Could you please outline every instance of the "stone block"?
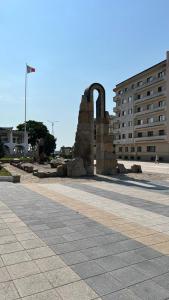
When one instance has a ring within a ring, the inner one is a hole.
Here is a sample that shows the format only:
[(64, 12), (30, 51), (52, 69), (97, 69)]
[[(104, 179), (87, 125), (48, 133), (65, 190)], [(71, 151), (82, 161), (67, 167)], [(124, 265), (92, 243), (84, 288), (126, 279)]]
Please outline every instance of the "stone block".
[(64, 162), (64, 164), (58, 166), (57, 169), (57, 176), (62, 177), (68, 176), (67, 175), (67, 166)]
[(67, 173), (68, 177), (77, 177), (84, 176), (86, 175), (86, 171), (84, 167), (83, 160), (80, 158), (76, 158), (72, 159), (72, 160), (68, 162), (67, 167)]

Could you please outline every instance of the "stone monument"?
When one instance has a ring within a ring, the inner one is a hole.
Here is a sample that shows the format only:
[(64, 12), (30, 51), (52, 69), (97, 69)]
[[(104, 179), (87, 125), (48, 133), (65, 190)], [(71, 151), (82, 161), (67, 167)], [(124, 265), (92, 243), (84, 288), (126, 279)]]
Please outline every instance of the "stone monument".
[(104, 87), (98, 83), (94, 83), (87, 88), (82, 96), (79, 112), (78, 123), (75, 141), (73, 154), (75, 158), (82, 158), (84, 167), (83, 172), (84, 176), (84, 169), (87, 176), (94, 175), (94, 151), (93, 147), (94, 143), (94, 99), (93, 94), (94, 90), (98, 90), (98, 97), (96, 101), (96, 173), (104, 175), (111, 175), (116, 173), (117, 166), (117, 162), (115, 156), (113, 152), (113, 144), (112, 137), (109, 133), (109, 113), (105, 109), (105, 92)]

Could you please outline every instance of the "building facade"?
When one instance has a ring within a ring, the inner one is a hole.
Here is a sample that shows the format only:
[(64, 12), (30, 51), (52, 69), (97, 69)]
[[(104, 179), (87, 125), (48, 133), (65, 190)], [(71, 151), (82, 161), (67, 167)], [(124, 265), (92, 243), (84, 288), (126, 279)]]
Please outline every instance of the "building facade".
[(117, 156), (117, 158), (128, 159), (151, 161), (155, 160), (155, 157), (158, 157), (160, 161), (164, 161), (169, 162), (169, 50), (166, 58), (167, 59), (116, 85), (113, 91), (117, 93), (113, 99), (115, 101), (116, 105), (114, 109), (115, 117), (113, 124), (113, 138)]
[(16, 130), (13, 130), (13, 127), (0, 127), (0, 139), (3, 144), (6, 156), (17, 156), (28, 153), (28, 133), (25, 134), (25, 132)]

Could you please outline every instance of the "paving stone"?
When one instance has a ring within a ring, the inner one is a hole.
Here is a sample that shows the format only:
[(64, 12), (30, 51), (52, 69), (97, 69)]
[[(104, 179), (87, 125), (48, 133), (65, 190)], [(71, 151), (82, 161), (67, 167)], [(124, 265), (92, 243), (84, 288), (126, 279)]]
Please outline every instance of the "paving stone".
[(7, 267), (1, 267), (0, 270), (0, 282), (3, 282), (11, 280), (10, 276), (6, 268)]
[(157, 277), (152, 278), (153, 281), (159, 285), (167, 290), (169, 290), (169, 273), (167, 273), (162, 275), (161, 275)]
[(3, 265), (4, 267), (4, 264), (2, 258), (0, 256), (0, 269)]
[(0, 245), (1, 245), (9, 243), (16, 242), (17, 240), (15, 236), (16, 235), (8, 235), (4, 236), (1, 236), (0, 239)]
[(70, 284), (64, 285), (66, 286), (59, 287), (56, 289), (60, 295), (63, 300), (89, 300), (97, 298), (97, 294), (86, 284), (82, 281), (78, 281)]
[(80, 280), (80, 277), (68, 267), (64, 267), (59, 269), (46, 272), (45, 271), (45, 275), (53, 286), (56, 287), (60, 286), (73, 282)]
[(85, 262), (73, 265), (71, 267), (81, 278), (82, 279), (83, 279), (100, 274), (104, 273), (105, 271), (104, 269), (95, 262), (93, 261), (88, 261), (86, 262)]
[(43, 272), (55, 269), (61, 268), (66, 266), (64, 262), (59, 257), (55, 256), (53, 256), (49, 257), (43, 258), (36, 260), (35, 261), (41, 271)]
[(15, 278), (14, 283), (21, 296), (22, 297), (30, 295), (47, 290), (52, 288), (51, 284), (47, 281), (47, 278), (42, 274), (35, 274), (37, 275), (32, 275), (24, 278), (16, 279)]
[(45, 243), (41, 240), (37, 238), (34, 239), (23, 241), (20, 242), (25, 249), (31, 249), (39, 247), (41, 247), (45, 246)]
[(0, 254), (4, 254), (13, 252), (17, 251), (24, 250), (24, 249), (20, 243), (18, 242), (13, 242), (15, 243), (10, 243), (2, 245), (0, 245)]
[(64, 261), (67, 265), (71, 265), (86, 261), (88, 261), (88, 259), (84, 254), (79, 251), (76, 251), (72, 252), (60, 255), (60, 256)]
[(100, 275), (94, 276), (85, 280), (86, 283), (100, 296), (102, 296), (119, 290), (123, 288), (122, 284), (111, 276), (109, 273), (105, 273)]
[(140, 254), (138, 255), (142, 256), (147, 259), (155, 258), (156, 257), (161, 256), (161, 253), (151, 248), (147, 247), (142, 247), (144, 248), (140, 248), (136, 250), (135, 249), (135, 254)]
[(22, 298), (24, 300), (62, 300), (60, 296), (58, 294), (55, 289), (54, 289), (47, 291), (38, 293), (33, 295)]
[(45, 257), (47, 257), (55, 255), (55, 254), (50, 248), (46, 246), (47, 247), (40, 247), (32, 249), (28, 249), (27, 252), (29, 256), (33, 259), (37, 259)]
[(140, 283), (135, 285), (129, 288), (134, 294), (142, 299), (155, 300), (161, 300), (168, 299), (169, 297), (169, 291), (168, 291), (159, 285), (150, 280), (147, 281), (142, 283)]
[(26, 251), (18, 251), (16, 252), (15, 252), (7, 254), (2, 255), (2, 259), (3, 259), (5, 265), (17, 264), (18, 263), (31, 260), (30, 256), (28, 255)]
[(0, 237), (8, 235), (12, 235), (13, 233), (10, 229), (6, 228), (5, 229), (1, 229), (0, 232)]
[(15, 279), (28, 276), (34, 274), (40, 273), (40, 271), (36, 264), (32, 261), (26, 261), (28, 262), (23, 262), (16, 264), (8, 266), (7, 265), (7, 269), (12, 279)]
[(110, 272), (111, 276), (112, 276), (120, 282), (122, 282), (121, 283), (123, 287), (127, 287), (131, 285), (136, 284), (136, 283), (144, 281), (150, 278), (152, 276), (145, 275), (145, 274), (138, 271), (139, 270), (134, 269), (134, 267), (130, 266), (129, 267), (121, 268), (121, 269)]
[(50, 229), (50, 227), (45, 224), (40, 224), (42, 225), (32, 225), (28, 226), (33, 230), (31, 231), (36, 231), (34, 232), (38, 231), (43, 230), (41, 231)]
[[(140, 298), (136, 296), (133, 292), (127, 289), (123, 289), (123, 290), (116, 292), (112, 293), (102, 297), (102, 300), (143, 300), (143, 298)], [(148, 298), (146, 299), (148, 300)]]
[(12, 281), (7, 281), (9, 282), (0, 283), (0, 299), (3, 300), (14, 300), (19, 298), (19, 295)]
[(98, 264), (107, 271), (115, 270), (126, 266), (127, 264), (127, 262), (122, 259), (121, 258), (120, 256), (116, 255), (111, 255), (109, 256), (108, 256), (94, 260), (98, 263), (96, 264)]
[(16, 237), (18, 241), (23, 241), (32, 239), (36, 238), (36, 235), (32, 232), (25, 232), (27, 233), (16, 234)]

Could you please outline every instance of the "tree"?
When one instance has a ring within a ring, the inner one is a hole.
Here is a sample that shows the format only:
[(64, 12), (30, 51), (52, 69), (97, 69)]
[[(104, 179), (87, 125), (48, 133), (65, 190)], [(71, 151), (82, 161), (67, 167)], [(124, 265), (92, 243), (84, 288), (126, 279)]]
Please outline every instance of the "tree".
[[(26, 126), (27, 130), (29, 133), (29, 139), (28, 141), (30, 145), (31, 143), (32, 149), (35, 149), (35, 146), (38, 139), (43, 138), (44, 140), (44, 151), (47, 156), (48, 156), (53, 153), (56, 147), (56, 140), (54, 136), (50, 134), (46, 126), (41, 122), (36, 121), (32, 120), (30, 120), (26, 122)], [(23, 124), (19, 124), (17, 127), (18, 130), (23, 131), (24, 131), (24, 122)]]
[(54, 153), (56, 146), (56, 140), (54, 136), (49, 133), (47, 133), (47, 134), (44, 141), (45, 142), (44, 145), (44, 151), (47, 156), (49, 156), (49, 155)]
[[(27, 130), (29, 133), (29, 139), (28, 141), (30, 145), (31, 143), (33, 150), (36, 144), (37, 139), (41, 138), (45, 138), (46, 136), (49, 132), (46, 126), (41, 122), (36, 121), (32, 120), (30, 120), (26, 122), (26, 126)], [(17, 129), (21, 131), (24, 131), (24, 123), (17, 125)]]
[(4, 156), (5, 154), (4, 150), (4, 146), (0, 138), (0, 158)]

